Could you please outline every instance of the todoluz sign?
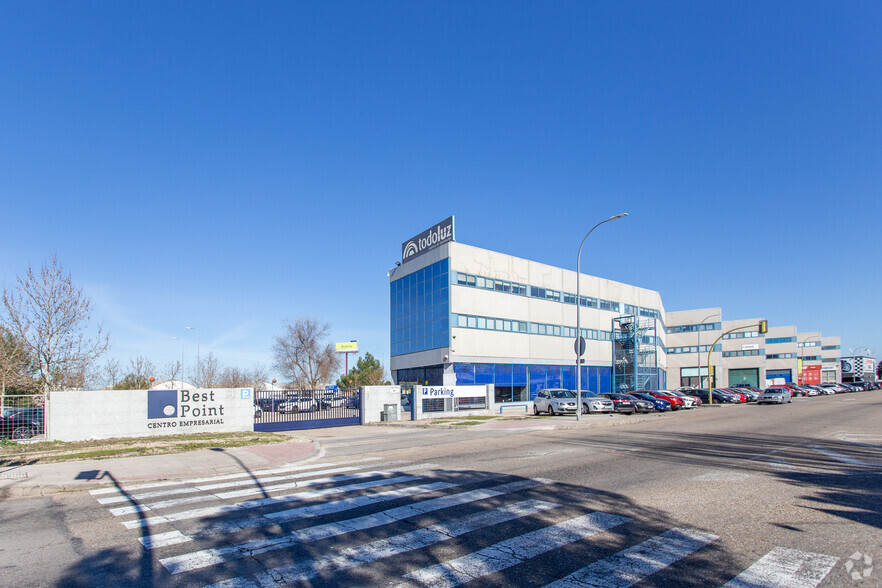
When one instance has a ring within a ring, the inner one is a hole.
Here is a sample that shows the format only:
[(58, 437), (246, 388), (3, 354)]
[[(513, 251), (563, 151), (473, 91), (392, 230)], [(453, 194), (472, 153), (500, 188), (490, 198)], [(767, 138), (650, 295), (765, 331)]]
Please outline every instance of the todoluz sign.
[(410, 261), (421, 255), (438, 247), (443, 244), (454, 240), (454, 217), (451, 216), (402, 244), (402, 263)]

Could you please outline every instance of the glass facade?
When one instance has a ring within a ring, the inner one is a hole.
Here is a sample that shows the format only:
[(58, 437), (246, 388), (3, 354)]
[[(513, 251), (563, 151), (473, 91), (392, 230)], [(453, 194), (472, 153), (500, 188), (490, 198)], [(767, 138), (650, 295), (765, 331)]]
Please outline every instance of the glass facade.
[(450, 337), (449, 324), (450, 311), (449, 306), (450, 283), (449, 278), (449, 259), (444, 259), (390, 283), (391, 355), (395, 356), (449, 346)]
[[(576, 365), (566, 366), (554, 365), (485, 364), (479, 363), (454, 363), (454, 371), (457, 385), (494, 384), (497, 402), (522, 402), (531, 401), (538, 391), (547, 388), (563, 388), (576, 390)], [(582, 366), (581, 389), (596, 392), (609, 392), (611, 383), (611, 367), (589, 366)]]

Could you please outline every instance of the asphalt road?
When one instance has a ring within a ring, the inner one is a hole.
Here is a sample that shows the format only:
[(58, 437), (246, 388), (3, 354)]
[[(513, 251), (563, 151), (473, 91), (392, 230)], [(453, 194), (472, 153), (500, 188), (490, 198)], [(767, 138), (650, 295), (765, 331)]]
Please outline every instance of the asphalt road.
[[(356, 427), (310, 431), (323, 450), (312, 462), (284, 472), (252, 472), (239, 477), (150, 487), (5, 500), (0, 511), (0, 584), (20, 586), (169, 586), (348, 585), (689, 586), (810, 586), (882, 586), (882, 391), (803, 399), (784, 406), (725, 406), (642, 418), (638, 424), (553, 430), (523, 429), (517, 423), (444, 430), (391, 427)], [(546, 417), (530, 422), (538, 426), (572, 423), (573, 417)], [(620, 418), (592, 414), (593, 420)]]

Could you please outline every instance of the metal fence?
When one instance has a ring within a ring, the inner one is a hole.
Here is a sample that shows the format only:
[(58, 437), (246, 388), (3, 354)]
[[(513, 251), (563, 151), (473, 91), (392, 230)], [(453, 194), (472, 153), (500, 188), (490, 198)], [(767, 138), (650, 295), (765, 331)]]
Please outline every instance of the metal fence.
[(27, 439), (45, 434), (45, 415), (46, 397), (42, 394), (34, 395), (3, 395), (0, 399), (0, 438), (9, 438), (19, 440)]
[(341, 390), (321, 390), (255, 390), (255, 431), (279, 431), (328, 427), (361, 424), (361, 401), (359, 389)]

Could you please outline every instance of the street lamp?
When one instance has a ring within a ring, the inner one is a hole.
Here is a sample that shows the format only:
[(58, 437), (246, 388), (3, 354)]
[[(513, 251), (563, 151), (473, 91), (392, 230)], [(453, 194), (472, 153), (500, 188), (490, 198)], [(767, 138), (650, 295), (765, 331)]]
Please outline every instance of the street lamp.
[[(194, 327), (188, 326), (184, 328), (187, 330), (194, 330), (197, 335), (197, 380), (199, 377), (199, 370), (201, 365), (200, 352), (200, 339), (199, 330)], [(182, 373), (183, 369), (182, 367)], [(182, 374), (183, 379), (183, 373)]]
[(585, 343), (581, 334), (580, 315), (581, 296), (580, 295), (580, 261), (582, 248), (587, 237), (599, 226), (605, 223), (619, 219), (628, 216), (628, 213), (622, 213), (611, 217), (598, 223), (588, 231), (581, 241), (577, 256), (576, 320), (576, 337), (575, 342), (577, 393), (577, 408), (576, 412), (577, 420), (581, 420), (582, 407), (581, 396), (581, 357), (584, 353)]
[[(176, 340), (181, 342), (181, 387), (183, 390), (184, 358), (184, 342), (182, 338), (176, 337), (172, 337), (172, 340)], [(172, 380), (172, 386), (174, 383)]]
[[(702, 388), (701, 384), (700, 363), (701, 354), (700, 343), (700, 338), (702, 329), (702, 325), (709, 319), (715, 316), (721, 317), (720, 313), (715, 313), (710, 315), (701, 321), (698, 331), (698, 354), (698, 388)], [(708, 366), (708, 377), (710, 381), (710, 363)]]

